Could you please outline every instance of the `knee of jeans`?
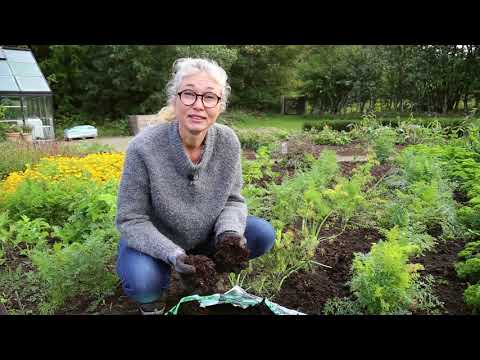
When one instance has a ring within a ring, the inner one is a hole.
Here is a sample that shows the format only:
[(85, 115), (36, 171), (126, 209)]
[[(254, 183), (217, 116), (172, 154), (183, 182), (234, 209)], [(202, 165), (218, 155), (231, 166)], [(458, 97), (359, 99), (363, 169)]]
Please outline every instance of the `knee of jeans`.
[(271, 250), (274, 245), (275, 239), (275, 232), (272, 226), (269, 223), (269, 227), (265, 229), (262, 235), (263, 235), (263, 245), (264, 253), (265, 253)]
[(257, 257), (263, 255), (271, 250), (274, 244), (275, 240), (275, 232), (273, 228), (270, 224), (266, 222), (266, 224), (257, 230), (257, 235), (256, 248), (251, 257)]
[(147, 264), (137, 264), (130, 275), (122, 283), (124, 289), (127, 295), (139, 303), (149, 303), (158, 300), (168, 288), (170, 283), (170, 271), (162, 271)]

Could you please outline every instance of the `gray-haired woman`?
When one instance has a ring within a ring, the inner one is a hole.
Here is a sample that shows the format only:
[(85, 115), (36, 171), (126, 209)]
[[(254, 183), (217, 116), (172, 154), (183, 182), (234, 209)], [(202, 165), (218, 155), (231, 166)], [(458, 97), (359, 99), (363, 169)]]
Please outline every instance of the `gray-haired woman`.
[(230, 90), (227, 74), (216, 62), (204, 59), (178, 59), (174, 64), (173, 76), (167, 86), (169, 105), (174, 109), (175, 117), (174, 121), (144, 130), (129, 143), (119, 190), (116, 224), (121, 236), (117, 268), (125, 294), (139, 303), (142, 314), (161, 314), (163, 305), (161, 301), (169, 286), (172, 268), (180, 274), (195, 274), (195, 267), (184, 263), (188, 251), (210, 255), (225, 238), (235, 237), (240, 245), (248, 248), (251, 258), (261, 256), (272, 248), (275, 238), (274, 230), (267, 221), (247, 215), (247, 207), (241, 194), (242, 182), (240, 141), (229, 127), (216, 123), (218, 116), (225, 110)]

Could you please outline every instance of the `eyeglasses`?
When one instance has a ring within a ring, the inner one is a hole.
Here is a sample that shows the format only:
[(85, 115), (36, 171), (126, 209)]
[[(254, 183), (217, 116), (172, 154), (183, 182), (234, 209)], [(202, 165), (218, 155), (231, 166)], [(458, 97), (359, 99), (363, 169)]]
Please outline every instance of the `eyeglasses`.
[(209, 92), (202, 94), (198, 94), (191, 90), (183, 90), (177, 94), (180, 98), (181, 102), (186, 106), (192, 106), (196, 102), (198, 97), (201, 97), (203, 104), (205, 108), (212, 108), (216, 106), (222, 98), (211, 92)]

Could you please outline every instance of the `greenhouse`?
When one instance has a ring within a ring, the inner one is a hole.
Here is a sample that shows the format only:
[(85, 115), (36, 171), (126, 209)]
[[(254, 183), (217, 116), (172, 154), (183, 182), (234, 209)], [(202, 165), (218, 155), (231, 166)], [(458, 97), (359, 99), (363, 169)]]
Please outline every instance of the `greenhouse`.
[(46, 80), (31, 51), (27, 49), (4, 47), (0, 47), (0, 105), (4, 110), (4, 119), (0, 119), (0, 121), (15, 125), (31, 128), (33, 140), (54, 140), (54, 130), (52, 92)]

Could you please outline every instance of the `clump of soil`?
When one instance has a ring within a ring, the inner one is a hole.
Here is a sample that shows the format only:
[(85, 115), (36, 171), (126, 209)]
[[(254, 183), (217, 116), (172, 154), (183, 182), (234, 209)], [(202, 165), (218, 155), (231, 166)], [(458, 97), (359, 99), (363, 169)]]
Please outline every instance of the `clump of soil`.
[(254, 306), (250, 306), (245, 309), (226, 303), (209, 306), (204, 308), (200, 306), (197, 301), (192, 301), (185, 303), (181, 304), (180, 308), (177, 314), (180, 315), (273, 315), (272, 311), (262, 302)]
[(239, 240), (237, 236), (227, 236), (218, 247), (213, 257), (216, 265), (216, 270), (220, 273), (228, 273), (233, 272), (237, 273), (245, 267), (247, 262), (248, 262), (250, 253), (248, 249), (240, 246)]
[(188, 282), (192, 287), (198, 295), (204, 295), (211, 294), (216, 292), (216, 285), (218, 281), (218, 277), (217, 273), (215, 269), (215, 263), (211, 259), (206, 256), (200, 255), (190, 255), (185, 259), (185, 264), (192, 265), (196, 268), (196, 272), (191, 275), (182, 275), (182, 278)]

